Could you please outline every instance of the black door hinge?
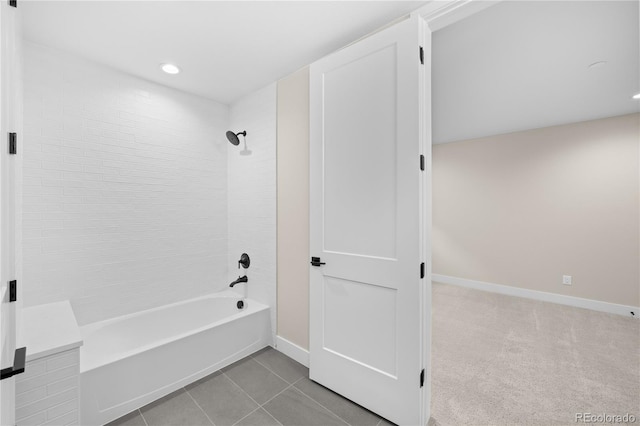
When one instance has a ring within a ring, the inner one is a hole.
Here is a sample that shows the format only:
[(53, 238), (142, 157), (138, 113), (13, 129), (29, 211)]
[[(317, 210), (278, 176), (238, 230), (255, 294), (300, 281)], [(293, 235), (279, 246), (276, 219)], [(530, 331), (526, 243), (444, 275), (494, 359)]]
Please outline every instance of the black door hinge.
[(425, 375), (425, 371), (423, 368), (420, 374), (420, 387), (423, 387), (424, 385)]
[(17, 0), (9, 0), (9, 6), (16, 8), (17, 8)]
[(424, 64), (424, 50), (422, 46), (421, 45), (419, 49), (419, 53), (420, 63), (423, 64)]
[(424, 155), (420, 155), (420, 170), (424, 171), (425, 169), (425, 159)]
[(420, 277), (422, 280), (425, 276), (425, 264), (423, 261), (420, 266)]
[(17, 154), (17, 134), (15, 133), (9, 133), (9, 154)]
[(9, 282), (9, 302), (15, 302), (17, 299), (17, 280), (13, 280)]

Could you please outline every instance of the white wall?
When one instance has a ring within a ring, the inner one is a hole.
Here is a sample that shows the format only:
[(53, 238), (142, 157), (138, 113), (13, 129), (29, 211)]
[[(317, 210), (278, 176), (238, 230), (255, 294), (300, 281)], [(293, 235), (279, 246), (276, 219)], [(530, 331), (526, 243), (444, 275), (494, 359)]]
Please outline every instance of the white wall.
[[(275, 83), (245, 97), (231, 105), (229, 128), (235, 132), (247, 131), (245, 152), (243, 136), (240, 136), (240, 145), (236, 147), (228, 143), (228, 212), (229, 240), (228, 252), (229, 282), (246, 273), (249, 279), (248, 286), (249, 297), (271, 306), (272, 331), (275, 335), (276, 299), (276, 84)], [(251, 257), (251, 267), (247, 270), (238, 270), (237, 262), (244, 251)], [(242, 294), (244, 284), (240, 284), (234, 288)]]
[[(80, 325), (226, 288), (227, 283), (227, 140), (228, 108), (224, 105), (148, 82), (48, 48), (25, 44), (25, 58), (24, 161), (24, 292), (25, 306), (70, 299)], [(266, 237), (254, 238), (273, 218), (268, 207), (275, 202), (275, 186), (264, 184), (265, 160), (272, 160), (273, 150), (263, 155), (262, 147), (270, 142), (257, 137), (263, 130), (260, 122), (247, 122), (239, 111), (253, 112), (251, 103), (238, 104), (233, 123), (249, 129), (248, 144), (255, 150), (254, 157), (234, 157), (238, 150), (229, 152), (232, 174), (230, 206), (235, 221), (249, 214), (259, 214), (246, 229), (252, 231), (249, 235), (231, 227), (239, 238), (246, 238), (239, 246), (233, 245), (234, 258), (240, 246), (249, 252), (255, 260), (253, 285), (271, 275), (275, 261), (271, 251), (245, 244), (247, 240), (264, 241)], [(247, 191), (239, 191), (249, 171), (257, 176), (256, 186)], [(245, 202), (249, 196), (259, 197), (259, 205)]]
[[(640, 306), (640, 243), (639, 239), (640, 195), (640, 113), (437, 145), (433, 146), (433, 273), (441, 275), (629, 306)], [(572, 286), (562, 285), (563, 274), (573, 276)]]

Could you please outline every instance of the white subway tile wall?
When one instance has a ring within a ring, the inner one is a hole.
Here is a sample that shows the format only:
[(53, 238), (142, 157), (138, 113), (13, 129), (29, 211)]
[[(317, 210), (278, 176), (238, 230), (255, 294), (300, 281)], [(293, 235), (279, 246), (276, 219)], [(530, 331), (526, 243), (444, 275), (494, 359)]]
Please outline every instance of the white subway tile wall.
[[(229, 246), (235, 259), (241, 246), (251, 253), (256, 266), (252, 271), (267, 271), (275, 289), (275, 238), (272, 251), (265, 253), (244, 241), (271, 242), (275, 231), (275, 129), (270, 140), (254, 139), (262, 130), (249, 132), (248, 144), (255, 149), (253, 157), (237, 157), (237, 148), (227, 156), (228, 143), (224, 135), (229, 123), (229, 109), (225, 105), (149, 82), (49, 48), (25, 43), (24, 134), (21, 147), (24, 153), (24, 206), (23, 231), (24, 305), (29, 306), (69, 299), (81, 325), (224, 289), (227, 285), (228, 212), (235, 218), (230, 227), (238, 241)], [(227, 160), (231, 166), (231, 209), (227, 210)], [(237, 220), (254, 214), (244, 230), (236, 230)], [(262, 123), (258, 120), (234, 121), (234, 125), (245, 127)], [(270, 144), (268, 156), (262, 154), (263, 143)], [(275, 120), (275, 91), (271, 114)], [(256, 187), (246, 187), (249, 179), (256, 182)], [(265, 221), (274, 228), (266, 231), (263, 225)], [(249, 109), (250, 114), (263, 112)]]
[(79, 424), (79, 348), (27, 362), (24, 373), (16, 377), (16, 424), (20, 426), (41, 425), (64, 425)]
[[(276, 84), (274, 83), (233, 103), (230, 110), (230, 129), (236, 132), (247, 131), (245, 148), (245, 139), (240, 135), (240, 145), (236, 147), (229, 144), (228, 155), (228, 219), (229, 240), (228, 251), (229, 282), (246, 273), (249, 279), (248, 286), (249, 297), (271, 306), (272, 335), (275, 336), (276, 326), (276, 167)], [(243, 252), (248, 253), (251, 259), (251, 267), (247, 270), (238, 270), (238, 260)], [(234, 288), (241, 294), (244, 290), (241, 284)]]

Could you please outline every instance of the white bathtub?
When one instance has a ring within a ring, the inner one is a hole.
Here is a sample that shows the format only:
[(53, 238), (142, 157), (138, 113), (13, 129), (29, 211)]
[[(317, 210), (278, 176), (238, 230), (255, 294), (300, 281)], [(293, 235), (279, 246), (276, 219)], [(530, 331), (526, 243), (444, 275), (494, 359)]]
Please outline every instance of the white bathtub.
[(81, 392), (80, 423), (84, 425), (99, 425), (104, 424), (236, 361), (270, 344), (271, 336), (269, 307), (249, 299), (244, 310), (237, 310), (236, 303), (239, 299), (236, 293), (225, 291), (80, 327), (84, 342), (80, 352)]

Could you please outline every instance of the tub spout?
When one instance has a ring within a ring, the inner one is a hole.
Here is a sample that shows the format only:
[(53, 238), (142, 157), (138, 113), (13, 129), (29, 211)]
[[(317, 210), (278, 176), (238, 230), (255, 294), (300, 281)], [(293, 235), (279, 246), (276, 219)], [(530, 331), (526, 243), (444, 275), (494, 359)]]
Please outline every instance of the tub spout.
[(240, 277), (236, 280), (229, 284), (231, 285), (228, 286), (233, 287), (239, 283), (247, 283), (248, 281), (248, 279), (246, 275)]

